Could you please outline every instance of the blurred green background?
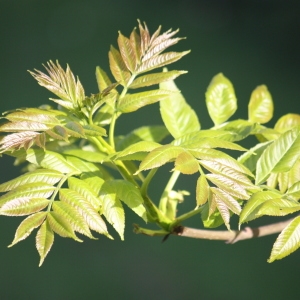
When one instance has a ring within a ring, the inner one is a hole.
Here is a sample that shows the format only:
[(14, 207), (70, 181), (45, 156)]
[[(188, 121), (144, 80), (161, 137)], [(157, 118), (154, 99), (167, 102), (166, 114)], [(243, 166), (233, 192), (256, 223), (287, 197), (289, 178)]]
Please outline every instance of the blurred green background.
[[(57, 59), (64, 67), (67, 62), (75, 74), (79, 76), (87, 94), (97, 92), (94, 74), (96, 64), (109, 71), (107, 55), (110, 44), (117, 45), (116, 41), (118, 30), (128, 36), (139, 19), (146, 21), (152, 33), (161, 23), (163, 30), (180, 28), (179, 36), (187, 36), (185, 40), (172, 48), (176, 51), (192, 49), (191, 53), (169, 68), (188, 70), (188, 74), (181, 77), (176, 81), (189, 103), (194, 107), (204, 128), (213, 125), (207, 115), (204, 100), (204, 93), (212, 77), (221, 71), (233, 82), (239, 102), (238, 116), (247, 118), (247, 105), (251, 92), (257, 85), (267, 84), (275, 103), (275, 116), (272, 125), (278, 117), (289, 112), (299, 112), (299, 101), (300, 1), (263, 0), (259, 1), (226, 0), (186, 1), (90, 0), (75, 1), (69, 0), (0, 0), (0, 87), (1, 93), (0, 112), (20, 107), (32, 107), (47, 103), (50, 93), (37, 85), (26, 69), (42, 69), (42, 63)], [(101, 236), (98, 241), (86, 241), (80, 244), (72, 240), (56, 237), (54, 245), (43, 266), (38, 269), (38, 256), (34, 244), (34, 234), (13, 248), (7, 249), (21, 218), (0, 217), (0, 299), (210, 299), (299, 299), (298, 283), (300, 250), (282, 261), (270, 264), (266, 262), (276, 236), (242, 242), (232, 245), (211, 241), (182, 238), (172, 236), (163, 244), (160, 239), (137, 235), (132, 232), (132, 223), (144, 224), (127, 210), (125, 241), (121, 242), (109, 227), (116, 240), (111, 241)], [(116, 130), (118, 134), (123, 134), (138, 126), (145, 124), (162, 124), (156, 105), (142, 109), (136, 115), (122, 116)], [(185, 176), (176, 187), (193, 191), (178, 210), (183, 211), (194, 206), (195, 177)], [(5, 156), (1, 161), (0, 183), (17, 176), (18, 171), (12, 167), (12, 160)], [(159, 197), (172, 166), (168, 166), (158, 174), (160, 175), (153, 186), (153, 198)], [(187, 224), (196, 227), (201, 226), (200, 218), (196, 217)]]

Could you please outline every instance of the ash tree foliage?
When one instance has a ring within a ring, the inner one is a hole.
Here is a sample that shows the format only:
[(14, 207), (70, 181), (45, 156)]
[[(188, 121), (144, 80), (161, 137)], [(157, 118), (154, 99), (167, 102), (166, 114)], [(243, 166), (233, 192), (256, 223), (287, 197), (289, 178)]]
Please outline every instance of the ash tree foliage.
[[(235, 213), (239, 218), (239, 226), (262, 216), (280, 217), (295, 213), (290, 220), (259, 228), (262, 235), (280, 232), (273, 246), (268, 262), (283, 258), (299, 248), (300, 242), (300, 217), (296, 214), (300, 209), (300, 115), (290, 114), (281, 117), (272, 129), (265, 125), (273, 116), (272, 96), (265, 85), (256, 87), (250, 97), (248, 108), (248, 119), (231, 119), (237, 109), (237, 100), (232, 83), (221, 73), (216, 75), (209, 84), (205, 96), (208, 113), (214, 124), (212, 128), (202, 129), (195, 111), (186, 102), (173, 80), (187, 71), (169, 70), (164, 67), (184, 57), (189, 51), (180, 52), (164, 51), (182, 39), (175, 36), (179, 30), (162, 32), (160, 26), (151, 36), (146, 25), (138, 22), (138, 30), (134, 29), (128, 38), (119, 32), (117, 41), (118, 49), (111, 46), (108, 56), (111, 76), (98, 66), (96, 70), (96, 78), (99, 90), (96, 94), (87, 95), (79, 79), (74, 76), (69, 66), (65, 69), (57, 62), (50, 61), (45, 65), (46, 73), (37, 70), (29, 72), (38, 83), (54, 94), (51, 105), (43, 105), (37, 108), (24, 108), (4, 113), (0, 129), (2, 133), (0, 144), (1, 153), (15, 158), (15, 164), (23, 166), (24, 173), (18, 177), (0, 184), (0, 214), (7, 216), (26, 216), (17, 229), (10, 247), (25, 239), (36, 230), (36, 245), (41, 265), (52, 247), (56, 234), (82, 243), (83, 236), (93, 239), (106, 238), (113, 239), (107, 228), (108, 222), (123, 241), (124, 235), (126, 206), (141, 218), (141, 222), (154, 223), (158, 226), (157, 231), (135, 225), (135, 232), (153, 236), (161, 236), (165, 239), (170, 235), (212, 239), (221, 239), (233, 242), (254, 236), (241, 237), (248, 229), (230, 230), (230, 218)], [(163, 125), (147, 125), (135, 129), (123, 136), (115, 136), (115, 128), (118, 120), (124, 114), (132, 113), (143, 107), (158, 102)], [(194, 201), (194, 210), (183, 211), (177, 206), (190, 193), (174, 189), (180, 175), (186, 176), (197, 174), (195, 185), (196, 197)], [(158, 169), (168, 163), (172, 172), (160, 199), (151, 199), (147, 193)], [(196, 216), (206, 229), (195, 229), (184, 227), (184, 220)], [(253, 148), (247, 149), (241, 146), (241, 142), (252, 135)], [(228, 230), (218, 231), (213, 229), (224, 224)]]

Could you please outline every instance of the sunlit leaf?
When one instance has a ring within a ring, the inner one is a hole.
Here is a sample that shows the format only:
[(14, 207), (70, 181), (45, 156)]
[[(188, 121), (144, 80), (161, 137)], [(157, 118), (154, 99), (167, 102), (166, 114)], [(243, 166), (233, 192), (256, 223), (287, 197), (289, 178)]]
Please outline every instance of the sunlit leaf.
[(180, 153), (185, 152), (183, 151), (185, 150), (180, 147), (178, 147), (170, 145), (166, 145), (157, 148), (150, 152), (146, 157), (140, 164), (138, 172), (140, 172), (144, 170), (156, 168), (161, 166), (170, 161), (175, 159)]
[(184, 98), (177, 87), (173, 81), (169, 81), (160, 83), (160, 89), (165, 90), (169, 90), (177, 93), (170, 94), (168, 98), (160, 102), (160, 112), (165, 125), (168, 130), (175, 139), (185, 134), (196, 131), (200, 131), (200, 124), (198, 120), (197, 116), (195, 112), (186, 102)]
[(270, 145), (266, 149), (257, 161), (256, 184), (260, 184), (265, 181), (271, 172), (285, 172), (290, 170), (293, 166), (295, 162), (299, 159), (300, 153), (300, 146), (299, 127), (294, 128), (284, 133), (276, 140)]
[(246, 191), (244, 186), (241, 185), (235, 181), (230, 179), (230, 178), (220, 175), (216, 174), (208, 174), (207, 173), (206, 178), (218, 187), (231, 195), (240, 199), (247, 199), (250, 197)]
[(103, 203), (103, 213), (106, 219), (114, 228), (118, 233), (122, 241), (123, 239), (124, 241), (125, 218), (124, 210), (121, 203), (116, 194), (113, 190), (109, 193), (104, 189), (103, 195), (102, 193), (102, 189), (100, 193)]
[(55, 187), (51, 185), (41, 182), (31, 182), (33, 183), (28, 183), (18, 187), (8, 192), (0, 197), (0, 205), (1, 207), (6, 203), (13, 200), (26, 201), (26, 199), (31, 198), (47, 198), (51, 196), (55, 189)]
[(246, 203), (241, 212), (240, 217), (239, 224), (241, 224), (255, 219), (258, 217), (257, 214), (258, 211), (260, 206), (261, 205), (268, 200), (273, 199), (277, 199), (281, 197), (280, 193), (271, 191), (262, 191), (256, 193), (252, 195), (248, 201)]
[(67, 221), (68, 220), (74, 230), (78, 232), (87, 236), (92, 239), (95, 239), (92, 235), (89, 228), (82, 215), (71, 205), (65, 202), (61, 201), (54, 201), (52, 205), (52, 207), (53, 211), (64, 217)]
[(83, 198), (83, 196), (81, 195), (76, 191), (68, 189), (60, 189), (59, 193), (60, 199), (60, 200), (65, 202), (71, 205), (76, 208), (81, 215), (82, 215), (89, 227), (91, 229), (101, 234), (103, 234), (109, 238), (113, 238), (107, 233), (107, 228), (105, 223), (91, 203)]
[(62, 173), (69, 173), (74, 172), (78, 174), (80, 173), (80, 171), (72, 165), (67, 162), (65, 158), (61, 155), (55, 152), (51, 151), (44, 151), (40, 149), (30, 149), (26, 152), (28, 153), (23, 153), (23, 157), (28, 161), (44, 168), (58, 171)]
[(169, 52), (158, 55), (150, 58), (141, 63), (139, 67), (136, 71), (137, 74), (143, 73), (157, 68), (160, 68), (167, 65), (172, 63), (180, 59), (185, 55), (189, 53), (191, 51), (184, 51), (182, 52)]
[(54, 240), (54, 234), (48, 221), (46, 219), (38, 231), (36, 237), (36, 247), (38, 252), (40, 256), (40, 260), (39, 265), (40, 267), (43, 263), (45, 258), (49, 252), (53, 244)]
[(48, 206), (50, 201), (48, 199), (44, 198), (27, 198), (23, 197), (25, 198), (20, 198), (9, 201), (3, 204), (0, 209), (0, 215), (13, 216), (22, 216), (27, 215), (38, 212)]
[(43, 182), (48, 184), (53, 185), (59, 181), (63, 176), (63, 174), (57, 171), (45, 169), (36, 169), (38, 170), (31, 171), (4, 183), (0, 184), (0, 192), (3, 192), (11, 190), (28, 183), (39, 182)]
[(299, 181), (295, 183), (288, 189), (289, 190), (285, 193), (288, 194), (290, 196), (291, 196), (296, 199), (299, 199), (300, 197), (300, 181)]
[(291, 129), (300, 125), (300, 115), (298, 114), (290, 114), (292, 113), (282, 116), (276, 123), (274, 129), (282, 133), (287, 131)]
[(28, 217), (22, 221), (16, 231), (14, 239), (10, 245), (7, 247), (11, 247), (17, 243), (27, 238), (35, 228), (39, 227), (43, 222), (47, 214), (47, 212), (40, 212), (33, 214)]
[(273, 261), (281, 259), (287, 256), (298, 249), (300, 246), (300, 217), (298, 216), (293, 219), (283, 230), (279, 235), (274, 243), (270, 257), (268, 260), (269, 263), (273, 262)]
[(130, 36), (130, 40), (131, 48), (133, 49), (134, 57), (135, 55), (136, 64), (138, 64), (140, 63), (141, 55), (141, 39), (139, 35), (137, 33), (135, 29), (131, 32)]
[(153, 103), (164, 100), (168, 99), (169, 95), (174, 92), (166, 90), (151, 90), (153, 91), (148, 91), (132, 94), (128, 94), (124, 97), (120, 99), (117, 108), (118, 111), (125, 113), (127, 113), (135, 111), (147, 105), (153, 104)]
[(78, 149), (72, 149), (64, 151), (64, 154), (74, 156), (82, 159), (88, 162), (101, 163), (103, 163), (103, 161), (107, 160), (107, 156), (99, 152), (87, 151), (88, 150)]
[(68, 219), (64, 218), (64, 216), (59, 214), (59, 213), (52, 211), (47, 215), (47, 222), (48, 220), (50, 226), (53, 231), (63, 237), (67, 237), (72, 238), (79, 242), (83, 242), (76, 235)]
[(259, 86), (252, 92), (249, 104), (248, 105), (248, 114), (249, 120), (253, 122), (257, 122), (262, 124), (266, 123), (272, 119), (274, 107), (273, 104), (272, 97), (267, 88), (265, 85), (260, 85), (262, 86)]
[(196, 173), (198, 170), (199, 172), (199, 163), (195, 157), (188, 152), (181, 152), (177, 157), (175, 161), (175, 166), (174, 170), (176, 170), (184, 174), (190, 175)]
[(117, 153), (115, 159), (118, 159), (131, 154), (139, 152), (149, 152), (161, 146), (161, 145), (155, 142), (149, 141), (142, 141), (133, 144), (122, 151)]
[(141, 141), (146, 141), (159, 143), (160, 142), (169, 134), (167, 128), (166, 130), (165, 126), (153, 125), (155, 126), (143, 126), (136, 129), (131, 132), (118, 141), (116, 146), (118, 150), (119, 151), (124, 150), (124, 149)]
[(118, 40), (118, 44), (120, 51), (120, 53), (125, 64), (128, 69), (129, 70), (133, 73), (135, 70), (137, 63), (135, 53), (135, 51), (130, 42), (130, 39), (129, 39), (121, 34), (121, 32), (119, 32)]
[(233, 115), (237, 108), (237, 100), (235, 94), (234, 89), (230, 81), (221, 73), (220, 73), (213, 78), (208, 87), (206, 94), (206, 103), (208, 110), (209, 114), (215, 125), (218, 125), (226, 121)]
[[(102, 207), (103, 204), (101, 198), (98, 197), (97, 193), (96, 193), (90, 188), (89, 184), (82, 180), (74, 177), (70, 177), (68, 180), (68, 185), (71, 190), (73, 190), (77, 192), (97, 210)], [(98, 182), (103, 184), (105, 182), (103, 181), (98, 181)], [(97, 188), (101, 189), (101, 186)]]
[(256, 130), (257, 124), (245, 120), (240, 119), (231, 121), (225, 123), (225, 125), (220, 127), (222, 130), (227, 131), (231, 133), (230, 137), (227, 140), (232, 142), (242, 140), (244, 139), (251, 134), (252, 134), (257, 131)]
[(218, 210), (219, 211), (222, 218), (224, 222), (224, 223), (228, 230), (230, 230), (230, 223), (229, 225), (230, 217), (230, 212), (228, 206), (217, 196), (219, 195), (214, 195), (214, 200), (216, 203)]
[(101, 188), (104, 182), (103, 176), (102, 172), (98, 172), (100, 171), (97, 172), (83, 173), (80, 179), (86, 183), (88, 184), (89, 188), (95, 195), (99, 196)]
[(126, 86), (131, 76), (131, 75), (123, 60), (119, 51), (117, 50), (112, 46), (111, 47), (109, 53), (109, 59), (110, 69), (116, 81), (120, 83), (121, 85)]
[(84, 135), (93, 136), (106, 136), (106, 130), (103, 128), (99, 126), (95, 125), (83, 125), (83, 133)]
[(156, 73), (153, 73), (141, 76), (135, 79), (129, 86), (129, 88), (134, 89), (153, 85), (172, 80), (183, 74), (187, 73), (187, 71), (180, 71), (174, 70), (172, 71)]
[(209, 186), (207, 181), (205, 177), (205, 175), (200, 175), (197, 181), (196, 190), (196, 197), (197, 205), (200, 206), (206, 203), (208, 198), (209, 192)]
[(89, 172), (98, 171), (99, 169), (99, 167), (95, 164), (84, 160), (84, 159), (77, 157), (69, 155), (65, 155), (66, 161), (71, 164), (82, 172)]
[(96, 68), (96, 76), (99, 92), (101, 92), (106, 89), (106, 88), (112, 84), (112, 83), (107, 75), (105, 71), (98, 66)]
[(101, 190), (101, 195), (104, 195), (104, 198), (106, 193), (110, 194), (110, 195), (115, 193), (117, 197), (136, 213), (139, 216), (145, 220), (143, 221), (147, 221), (146, 211), (144, 205), (143, 206), (144, 201), (141, 195), (139, 190), (131, 183), (127, 181), (123, 180), (114, 180), (110, 181), (106, 181), (102, 187)]

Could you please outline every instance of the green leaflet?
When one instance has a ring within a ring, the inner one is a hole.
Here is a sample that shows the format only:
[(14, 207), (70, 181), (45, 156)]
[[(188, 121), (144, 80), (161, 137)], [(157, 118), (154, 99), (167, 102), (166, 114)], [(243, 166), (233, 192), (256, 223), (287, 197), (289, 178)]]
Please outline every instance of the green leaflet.
[(275, 125), (274, 129), (281, 133), (283, 133), (291, 129), (300, 125), (300, 115), (298, 114), (293, 114), (289, 113), (291, 114), (287, 114), (278, 119), (278, 120)]
[(206, 97), (206, 103), (209, 114), (215, 125), (219, 125), (226, 121), (233, 115), (237, 108), (237, 100), (235, 94), (234, 89), (230, 81), (221, 73), (220, 73), (213, 78), (209, 85), (205, 95)]
[(182, 173), (183, 174), (190, 175), (196, 173), (198, 170), (199, 172), (199, 163), (195, 157), (191, 154), (188, 152), (182, 152), (176, 157), (175, 162), (175, 166), (174, 170), (176, 170)]
[(122, 151), (117, 153), (114, 159), (117, 160), (115, 159), (123, 158), (131, 154), (137, 153), (140, 152), (149, 152), (161, 146), (161, 145), (155, 142), (149, 141), (140, 141), (142, 142), (138, 142), (131, 145)]
[(288, 191), (286, 193), (287, 195), (292, 197), (296, 199), (297, 201), (300, 197), (300, 181), (299, 181), (295, 183), (288, 189)]
[(219, 210), (217, 210), (211, 214), (209, 214), (209, 207), (210, 207), (207, 202), (204, 206), (203, 211), (202, 209), (201, 217), (204, 227), (209, 228), (214, 228), (218, 227), (223, 224), (224, 224), (224, 221), (221, 214), (220, 214)]
[(161, 166), (170, 161), (175, 159), (179, 154), (185, 151), (183, 148), (174, 146), (172, 145), (166, 145), (156, 148), (148, 154), (144, 160), (142, 161), (136, 174), (144, 170), (156, 168)]
[(249, 104), (248, 105), (248, 115), (249, 119), (251, 122), (255, 122), (263, 124), (268, 122), (269, 121), (270, 121), (273, 116), (273, 112), (274, 108), (273, 104), (272, 97), (267, 88), (265, 85), (260, 85), (262, 86), (259, 86), (252, 92)]
[(92, 235), (90, 231), (89, 227), (84, 218), (78, 211), (76, 208), (69, 204), (65, 202), (61, 201), (54, 201), (52, 205), (52, 207), (53, 211), (64, 217), (67, 221), (68, 220), (74, 230), (82, 234), (87, 236), (92, 239), (95, 239)]
[(98, 171), (98, 172), (83, 173), (80, 179), (86, 183), (88, 184), (89, 188), (92, 192), (98, 196), (99, 196), (102, 185), (104, 182), (103, 175), (102, 173)]
[(146, 74), (148, 75), (141, 76), (135, 79), (129, 86), (129, 88), (133, 89), (159, 84), (166, 81), (173, 80), (179, 76), (183, 74), (187, 73), (187, 71), (180, 71), (174, 70), (172, 71), (165, 72)]
[(293, 219), (289, 225), (287, 225), (279, 235), (276, 240), (273, 246), (270, 257), (268, 260), (269, 263), (273, 262), (273, 261), (281, 259), (287, 256), (295, 251), (299, 248), (300, 244), (300, 217), (298, 216)]
[(160, 102), (160, 112), (165, 125), (168, 130), (175, 139), (185, 134), (200, 130), (200, 124), (197, 116), (195, 112), (186, 102), (184, 98), (177, 87), (173, 81), (168, 81), (166, 82), (160, 83), (160, 89), (173, 91), (178, 93), (170, 94), (168, 98)]
[(101, 153), (97, 152), (90, 151), (79, 149), (72, 149), (64, 151), (64, 154), (73, 156), (83, 159), (88, 162), (99, 163), (103, 163), (103, 161), (107, 160), (107, 156)]
[(130, 70), (132, 74), (134, 72), (137, 65), (137, 58), (136, 58), (134, 49), (131, 44), (129, 39), (121, 34), (121, 32), (119, 32), (118, 40), (118, 44), (122, 58), (128, 70)]
[(81, 172), (94, 172), (99, 170), (99, 167), (95, 164), (82, 159), (81, 158), (70, 155), (65, 155), (66, 161), (71, 164), (79, 170), (81, 170)]
[(160, 68), (167, 65), (172, 63), (175, 62), (180, 59), (185, 55), (189, 53), (191, 51), (185, 51), (181, 52), (169, 52), (158, 55), (150, 58), (142, 62), (142, 63), (136, 71), (136, 74), (144, 73), (157, 68)]
[(44, 151), (40, 149), (29, 149), (25, 154), (25, 151), (20, 151), (18, 155), (16, 156), (19, 158), (23, 158), (32, 163), (47, 169), (55, 170), (60, 172), (63, 173), (73, 173), (80, 174), (81, 171), (71, 164), (67, 162), (65, 158), (61, 155), (55, 152), (47, 150), (48, 151)]
[(101, 189), (100, 195), (103, 202), (103, 213), (106, 219), (114, 228), (118, 233), (122, 241), (124, 239), (125, 219), (125, 215), (124, 210), (121, 203), (119, 199), (114, 191), (110, 191), (110, 193), (104, 189)]
[(196, 196), (197, 206), (199, 206), (204, 205), (207, 201), (209, 194), (209, 186), (207, 181), (205, 175), (200, 175), (197, 181), (196, 190)]
[(267, 201), (271, 199), (277, 199), (281, 197), (281, 195), (279, 192), (267, 191), (261, 191), (252, 195), (243, 208), (240, 215), (239, 225), (246, 222), (253, 220), (259, 217), (258, 212), (261, 205)]
[(265, 181), (271, 172), (285, 172), (290, 170), (298, 159), (300, 154), (300, 147), (299, 126), (284, 133), (276, 140), (272, 144), (267, 147), (257, 162), (256, 175), (256, 185), (260, 184)]
[(14, 239), (10, 245), (7, 247), (11, 247), (17, 243), (27, 238), (35, 228), (39, 227), (43, 222), (47, 215), (47, 212), (40, 212), (33, 214), (28, 217), (22, 221), (16, 231)]
[(145, 220), (143, 221), (147, 221), (146, 211), (144, 205), (143, 206), (144, 201), (141, 195), (139, 190), (131, 183), (124, 180), (114, 180), (110, 181), (106, 181), (103, 185), (101, 189), (101, 195), (105, 197), (105, 193), (111, 195), (115, 194), (117, 198), (121, 200), (123, 202), (139, 216)]
[(246, 167), (252, 172), (253, 172), (256, 170), (257, 162), (260, 157), (264, 151), (270, 144), (271, 143), (269, 140), (268, 142), (260, 143), (251, 148), (246, 152), (244, 153), (239, 157), (238, 157), (237, 161), (241, 163)]
[(257, 124), (245, 120), (240, 119), (236, 120), (235, 120), (225, 123), (224, 126), (220, 126), (220, 129), (231, 133), (231, 134), (227, 140), (232, 142), (242, 140), (244, 139), (251, 134), (253, 134), (257, 129)]
[(128, 94), (122, 98), (120, 98), (117, 106), (117, 110), (123, 113), (126, 113), (133, 112), (144, 106), (149, 105), (162, 100), (168, 99), (171, 93), (175, 93), (174, 92), (166, 90), (151, 90), (153, 91), (149, 91), (132, 94)]
[[(88, 183), (80, 179), (72, 177), (71, 176), (68, 180), (68, 185), (70, 189), (77, 192), (97, 210), (101, 209), (101, 208), (103, 204), (101, 198), (99, 198), (97, 193), (92, 189)], [(97, 189), (101, 190), (101, 186), (104, 182), (104, 180), (101, 181), (99, 177), (99, 181), (98, 179), (97, 182), (100, 186), (97, 187)]]
[(47, 214), (47, 221), (54, 232), (63, 237), (68, 237), (73, 239), (79, 242), (83, 242), (76, 235), (73, 229), (69, 219), (65, 219), (65, 217), (56, 212), (52, 211)]
[(18, 201), (20, 201), (20, 205), (23, 201), (27, 201), (27, 199), (36, 198), (47, 198), (51, 196), (55, 189), (55, 187), (51, 185), (41, 182), (36, 182), (32, 183), (28, 183), (18, 187), (8, 192), (0, 197), (0, 207), (1, 207), (6, 203), (13, 200)]
[(38, 231), (36, 237), (36, 247), (38, 252), (40, 256), (40, 260), (39, 265), (40, 267), (44, 261), (45, 258), (49, 252), (53, 244), (54, 240), (54, 233), (47, 219), (42, 225)]
[(38, 212), (48, 206), (50, 202), (48, 199), (44, 198), (19, 198), (7, 202), (2, 205), (0, 209), (0, 215), (13, 216), (22, 216), (27, 215)]
[(112, 83), (105, 71), (98, 66), (96, 68), (96, 76), (99, 92), (101, 92), (106, 89), (106, 88), (112, 84)]
[(166, 126), (142, 126), (144, 127), (139, 127), (120, 139), (116, 144), (116, 148), (120, 151), (141, 141), (154, 142), (158, 143), (162, 141), (165, 137), (169, 135), (168, 130), (164, 127)]
[(83, 135), (92, 136), (106, 136), (106, 130), (103, 128), (99, 126), (92, 124), (94, 125), (82, 125), (83, 131)]
[(126, 86), (131, 76), (131, 75), (123, 60), (119, 51), (112, 46), (111, 47), (109, 53), (109, 61), (110, 69), (116, 81), (120, 83), (121, 85)]
[(27, 183), (42, 182), (52, 185), (53, 185), (59, 181), (63, 176), (63, 174), (57, 171), (46, 169), (38, 169), (33, 171), (32, 171), (11, 180), (4, 183), (0, 184), (0, 192), (4, 192), (12, 190), (20, 186), (27, 184)]

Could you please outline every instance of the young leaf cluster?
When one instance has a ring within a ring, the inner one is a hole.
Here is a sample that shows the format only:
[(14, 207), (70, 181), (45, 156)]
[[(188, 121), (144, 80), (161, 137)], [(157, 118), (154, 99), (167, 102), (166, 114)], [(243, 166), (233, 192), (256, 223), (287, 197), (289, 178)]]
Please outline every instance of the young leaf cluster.
[[(273, 116), (273, 103), (271, 95), (266, 86), (258, 86), (251, 94), (248, 107), (248, 118), (244, 120), (232, 118), (237, 109), (237, 99), (233, 85), (222, 73), (216, 75), (209, 84), (205, 96), (208, 113), (214, 124), (213, 128), (203, 129), (196, 113), (186, 101), (173, 80), (187, 71), (169, 70), (165, 67), (182, 58), (190, 51), (179, 52), (165, 51), (183, 38), (175, 37), (178, 30), (161, 33), (161, 26), (151, 35), (146, 24), (138, 23), (138, 30), (134, 29), (128, 38), (119, 32), (117, 41), (118, 49), (111, 46), (108, 55), (112, 80), (101, 67), (96, 67), (96, 78), (99, 90), (96, 94), (86, 95), (82, 85), (72, 72), (68, 65), (65, 71), (59, 63), (50, 61), (45, 65), (46, 73), (36, 70), (30, 73), (38, 83), (57, 96), (49, 99), (59, 107), (44, 105), (38, 108), (26, 108), (4, 113), (0, 131), (2, 135), (0, 141), (0, 153), (15, 157), (17, 165), (25, 163), (24, 172), (21, 176), (0, 184), (0, 214), (7, 216), (26, 216), (17, 229), (10, 247), (25, 239), (36, 229), (36, 247), (42, 264), (53, 244), (56, 234), (82, 243), (82, 235), (95, 240), (95, 233), (114, 239), (107, 229), (108, 222), (124, 240), (125, 216), (124, 204), (147, 223), (155, 223), (160, 229), (156, 231), (136, 226), (136, 231), (151, 235), (168, 235), (176, 232), (183, 221), (195, 215), (201, 216), (204, 227), (214, 228), (224, 224), (230, 231), (230, 219), (233, 214), (238, 216), (240, 225), (266, 215), (280, 217), (299, 212), (300, 208), (300, 115), (288, 114), (278, 120), (274, 128), (270, 128), (265, 125)], [(134, 129), (125, 136), (116, 136), (115, 131), (118, 119), (125, 113), (130, 113), (158, 101), (163, 125), (147, 125)], [(296, 214), (294, 219), (279, 235), (273, 247), (269, 262), (285, 257), (300, 247), (299, 218)], [(180, 175), (193, 175), (197, 177), (195, 184), (195, 209), (178, 215), (178, 205), (189, 195), (188, 191), (175, 190), (175, 186)], [(170, 163), (172, 172), (159, 201), (153, 201), (147, 192), (159, 167)], [(240, 142), (253, 135), (258, 141), (249, 149), (242, 147)], [(168, 135), (170, 142), (163, 142)]]

